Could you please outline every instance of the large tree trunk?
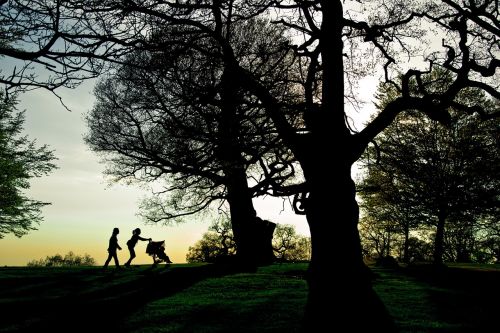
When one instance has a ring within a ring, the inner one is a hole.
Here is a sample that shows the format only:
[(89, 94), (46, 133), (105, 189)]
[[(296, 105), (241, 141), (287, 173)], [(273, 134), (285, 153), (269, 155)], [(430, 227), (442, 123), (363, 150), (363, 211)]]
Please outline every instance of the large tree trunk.
[(408, 224), (405, 224), (404, 227), (404, 245), (403, 262), (407, 264), (410, 262), (409, 251), (409, 228)]
[(312, 256), (308, 274), (309, 293), (304, 331), (308, 332), (323, 331), (332, 324), (338, 327), (340, 332), (346, 330), (356, 332), (365, 330), (387, 332), (394, 331), (393, 323), (384, 306), (371, 287), (371, 273), (363, 262), (359, 235), (357, 228), (358, 218), (358, 207), (355, 197), (355, 187), (350, 175), (350, 167), (334, 173), (322, 169), (323, 181), (311, 182), (310, 195), (307, 201), (306, 214), (311, 231), (312, 247)]
[(240, 142), (240, 121), (237, 108), (239, 104), (236, 79), (229, 66), (227, 66), (222, 78), (222, 88), (223, 102), (219, 125), (219, 146), (218, 157), (222, 163), (225, 177), (225, 185), (227, 189), (227, 200), (230, 206), (231, 221), (237, 249), (237, 257), (241, 263), (251, 266), (271, 263), (274, 259), (272, 247), (272, 240), (275, 224), (270, 222), (264, 221), (257, 217), (252, 200), (252, 194), (248, 186), (244, 159), (242, 155), (242, 148)]
[(227, 187), (227, 198), (230, 208), (232, 227), (237, 249), (237, 256), (241, 262), (252, 266), (271, 263), (274, 259), (272, 244), (272, 240), (275, 224), (271, 222), (265, 221), (257, 217), (254, 208), (251, 194), (248, 187), (245, 170), (233, 168), (229, 171)]
[(371, 287), (370, 272), (363, 262), (361, 244), (357, 227), (359, 218), (359, 209), (355, 197), (355, 185), (351, 178), (351, 166), (360, 154), (345, 123), (344, 102), (344, 81), (342, 32), (343, 26), (343, 13), (342, 2), (323, 0), (321, 4), (323, 12), (323, 18), (320, 35), (323, 76), (322, 89), (322, 105), (312, 126), (308, 141), (303, 141), (302, 149), (297, 149), (297, 158), (301, 164), (310, 195), (304, 204), (307, 220), (310, 226), (312, 246), (312, 254), (308, 278), (309, 291), (304, 328), (305, 332), (333, 331), (332, 326), (337, 327), (339, 332), (349, 331), (356, 332), (394, 332), (393, 324), (383, 304)]
[(388, 229), (387, 234), (387, 242), (386, 253), (386, 257), (390, 257), (391, 255), (391, 233), (390, 229)]
[(444, 243), (444, 237), (446, 217), (446, 214), (444, 210), (440, 210), (438, 214), (438, 221), (436, 229), (435, 241), (434, 248), (434, 264), (439, 266), (443, 265)]
[(469, 263), (473, 261), (471, 259), (475, 241), (473, 228), (471, 225), (467, 225), (461, 228), (461, 232), (462, 234), (457, 241), (457, 246), (456, 250), (457, 254), (457, 259), (456, 257), (457, 262), (462, 262)]

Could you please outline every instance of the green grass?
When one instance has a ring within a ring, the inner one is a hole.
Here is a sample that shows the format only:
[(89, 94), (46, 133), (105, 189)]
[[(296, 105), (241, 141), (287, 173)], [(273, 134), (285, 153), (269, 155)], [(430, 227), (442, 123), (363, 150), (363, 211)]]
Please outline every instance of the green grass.
[(126, 326), (136, 332), (237, 332), (298, 332), (303, 315), (303, 308), (307, 294), (305, 280), (288, 272), (294, 273), (299, 269), (302, 273), (304, 266), (288, 265), (276, 265), (259, 269), (256, 273), (244, 273), (209, 279), (202, 281), (187, 289), (170, 297), (159, 300), (146, 305), (130, 318)]
[(431, 292), (439, 292), (446, 293), (446, 290), (437, 288), (393, 270), (376, 268), (372, 270), (381, 276), (374, 282), (374, 289), (381, 299), (395, 320), (396, 324), (401, 332), (429, 332), (442, 330), (447, 331), (460, 328), (460, 324), (449, 322), (439, 317), (439, 313), (437, 305), (432, 301)]
[[(163, 267), (152, 269), (148, 266), (136, 266), (130, 269), (115, 270), (113, 266), (105, 270), (95, 267), (73, 268), (0, 268), (0, 332), (65, 331), (69, 326), (74, 331), (169, 332), (219, 332), (299, 332), (308, 290), (303, 276), (308, 264), (277, 264), (261, 268), (253, 272), (237, 272), (228, 268), (210, 265), (173, 265), (167, 269)], [(377, 277), (374, 281), (374, 288), (392, 316), (401, 332), (491, 332), (499, 312), (499, 293), (500, 270), (497, 265), (450, 265), (449, 269), (435, 270), (428, 266), (409, 267), (396, 270), (373, 267)]]
[(496, 322), (500, 308), (498, 301), (500, 297), (500, 267), (496, 265), (462, 264), (452, 264), (445, 268), (437, 269), (430, 265), (424, 265), (395, 270), (372, 268), (380, 277), (374, 282), (374, 288), (394, 319), (401, 332), (488, 332), (497, 330), (498, 323)]

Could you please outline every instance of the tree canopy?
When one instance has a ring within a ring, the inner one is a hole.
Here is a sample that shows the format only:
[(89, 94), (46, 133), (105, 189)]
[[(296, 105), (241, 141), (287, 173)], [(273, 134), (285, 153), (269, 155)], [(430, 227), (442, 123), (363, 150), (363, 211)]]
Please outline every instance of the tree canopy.
[[(193, 51), (185, 52), (176, 45), (165, 44), (161, 51), (142, 50), (129, 54), (126, 63), (118, 65), (96, 88), (97, 103), (87, 118), (90, 130), (86, 140), (94, 150), (100, 153), (108, 163), (108, 173), (118, 180), (152, 183), (159, 188), (142, 206), (144, 215), (149, 221), (167, 223), (171, 220), (205, 210), (213, 201), (228, 202), (239, 254), (247, 252), (249, 258), (257, 258), (258, 251), (245, 251), (245, 244), (259, 244), (260, 235), (267, 235), (266, 227), (260, 232), (261, 225), (257, 221), (251, 198), (267, 192), (269, 181), (283, 182), (294, 175), (294, 169), (285, 167), (291, 157), (280, 143), (268, 117), (253, 97), (229, 80), (230, 74), (221, 58), (209, 52), (218, 48), (209, 40), (193, 40), (193, 34), (182, 38), (182, 43), (193, 47)], [(281, 30), (261, 19), (254, 19), (235, 24), (234, 33), (243, 36), (231, 42), (240, 63), (252, 63), (256, 67), (248, 69), (274, 83), (277, 96), (284, 101), (293, 96), (282, 78), (293, 64), (287, 51), (271, 43), (284, 38)], [(165, 36), (184, 31), (177, 27), (168, 27), (152, 36), (152, 40), (166, 40)], [(268, 256), (272, 256), (271, 237), (261, 236), (266, 239)], [(261, 167), (270, 170), (267, 177), (259, 177)], [(255, 175), (250, 188), (246, 180)]]
[[(498, 140), (500, 128), (498, 118), (482, 122), (477, 115), (468, 115), (452, 109), (448, 111), (451, 117), (450, 125), (445, 126), (418, 113), (410, 110), (398, 115), (394, 123), (387, 127), (376, 139), (377, 145), (369, 149), (363, 160), (367, 166), (367, 176), (360, 188), (376, 188), (376, 192), (362, 192), (363, 204), (368, 214), (382, 223), (391, 223), (404, 232), (407, 242), (410, 229), (423, 224), (436, 226), (434, 258), (437, 263), (442, 263), (444, 251), (445, 225), (454, 226), (455, 233), (466, 225), (472, 231), (472, 226), (493, 216), (498, 217), (500, 204), (498, 200), (500, 153), (500, 148)], [(462, 91), (456, 99), (463, 105), (479, 105), (486, 110), (494, 109), (495, 105), (478, 90), (473, 88)], [(428, 85), (428, 91), (442, 89), (452, 79), (444, 72), (434, 72)], [(382, 108), (396, 97), (390, 87), (381, 86), (379, 90), (379, 100), (378, 107)]]
[[(270, 177), (279, 178), (281, 182), (294, 175), (294, 169), (279, 168), (275, 165), (288, 163), (290, 159), (277, 138), (269, 118), (253, 98), (236, 86), (232, 89), (233, 101), (228, 107), (224, 65), (218, 57), (204, 50), (216, 46), (200, 43), (194, 51), (187, 53), (178, 51), (177, 46), (166, 46), (159, 52), (137, 52), (130, 54), (126, 64), (119, 65), (96, 86), (95, 93), (97, 100), (96, 105), (86, 118), (90, 129), (86, 140), (93, 150), (101, 154), (108, 165), (107, 173), (117, 180), (163, 183), (162, 187), (152, 199), (145, 202), (145, 216), (151, 221), (158, 222), (200, 211), (208, 206), (212, 201), (225, 199), (232, 179), (231, 170), (241, 168), (246, 178), (256, 176), (249, 190), (251, 197), (267, 193), (268, 179), (259, 178), (261, 165), (272, 172)], [(282, 37), (282, 32), (262, 19), (240, 23), (234, 30), (244, 39), (234, 41), (237, 57), (242, 62), (252, 62), (258, 69), (250, 69), (276, 83), (274, 90), (279, 91), (282, 99), (292, 95), (279, 79), (291, 64), (285, 60), (287, 53), (269, 42)], [(161, 32), (168, 35), (174, 32), (166, 30)], [(189, 44), (191, 40), (182, 42)]]
[(46, 145), (37, 146), (35, 141), (30, 141), (27, 136), (22, 134), (25, 113), (16, 111), (16, 101), (12, 99), (3, 99), (4, 95), (0, 93), (0, 216), (0, 238), (7, 234), (13, 234), (19, 238), (32, 230), (36, 230), (36, 225), (42, 221), (41, 208), (49, 203), (28, 198), (24, 192), (30, 187), (30, 179), (48, 174), (52, 170), (56, 167), (53, 162), (56, 158)]

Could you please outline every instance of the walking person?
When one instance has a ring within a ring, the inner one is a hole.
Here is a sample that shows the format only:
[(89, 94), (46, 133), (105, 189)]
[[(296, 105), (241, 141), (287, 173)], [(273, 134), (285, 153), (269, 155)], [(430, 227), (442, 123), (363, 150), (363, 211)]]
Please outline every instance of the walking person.
[(134, 248), (138, 241), (138, 240), (145, 241), (151, 241), (151, 238), (144, 238), (140, 236), (141, 232), (141, 228), (137, 228), (133, 230), (131, 239), (127, 241), (127, 245), (130, 253), (130, 257), (124, 266), (129, 267), (132, 261), (136, 256)]
[(115, 265), (118, 269), (120, 267), (119, 265), (119, 261), (117, 255), (117, 249), (122, 250), (118, 243), (117, 235), (119, 234), (119, 230), (118, 228), (114, 228), (112, 234), (112, 235), (109, 240), (108, 253), (108, 257), (106, 261), (105, 260), (104, 268), (108, 268), (107, 267), (112, 258), (114, 259)]

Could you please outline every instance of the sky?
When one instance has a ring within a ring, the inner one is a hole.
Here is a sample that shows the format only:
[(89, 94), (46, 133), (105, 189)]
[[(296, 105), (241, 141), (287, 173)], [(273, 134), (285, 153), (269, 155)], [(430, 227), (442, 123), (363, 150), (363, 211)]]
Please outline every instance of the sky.
[[(45, 90), (37, 90), (25, 93), (19, 96), (18, 110), (26, 110), (26, 121), (24, 125), (24, 134), (37, 141), (38, 145), (47, 144), (55, 153), (58, 168), (47, 176), (32, 179), (28, 195), (34, 199), (52, 203), (42, 209), (44, 219), (36, 230), (20, 238), (7, 234), (0, 242), (0, 266), (22, 266), (33, 260), (57, 254), (63, 255), (71, 251), (78, 255), (89, 254), (101, 265), (107, 257), (107, 246), (113, 227), (120, 228), (119, 243), (123, 248), (119, 253), (119, 259), (122, 264), (129, 258), (125, 242), (132, 236), (132, 230), (138, 227), (142, 230), (141, 236), (155, 240), (165, 240), (167, 253), (173, 262), (179, 263), (184, 262), (188, 248), (201, 238), (212, 221), (211, 218), (192, 217), (185, 223), (167, 226), (163, 225), (146, 225), (142, 219), (137, 216), (139, 203), (148, 192), (136, 187), (119, 184), (111, 184), (103, 175), (104, 166), (95, 153), (91, 152), (84, 142), (83, 137), (87, 131), (84, 116), (92, 107), (94, 100), (92, 92), (95, 81), (87, 81), (75, 89), (61, 89), (57, 92), (71, 111), (66, 110), (55, 96)], [(258, 216), (279, 223), (293, 224), (300, 235), (310, 235), (305, 217), (294, 213), (289, 204), (281, 199), (268, 197), (253, 199)], [(377, 84), (375, 79), (369, 78), (360, 83), (362, 94), (366, 99), (368, 109), (373, 109), (373, 104), (371, 100)], [(146, 264), (152, 262), (152, 258), (145, 254), (146, 242), (140, 242), (136, 247), (137, 256), (132, 264)], [(352, 114), (358, 124), (367, 119), (369, 112), (365, 109), (363, 114)]]
[[(80, 255), (88, 253), (100, 264), (106, 260), (108, 240), (114, 227), (120, 227), (119, 244), (125, 249), (119, 252), (120, 262), (124, 262), (129, 258), (126, 242), (130, 237), (133, 229), (141, 227), (143, 237), (166, 241), (166, 252), (174, 262), (185, 262), (185, 256), (189, 247), (202, 237), (212, 220), (208, 218), (201, 220), (193, 218), (185, 223), (170, 226), (154, 225), (146, 225), (137, 215), (140, 199), (148, 194), (145, 190), (135, 187), (118, 184), (110, 184), (103, 175), (104, 165), (99, 162), (99, 158), (84, 144), (83, 137), (87, 131), (84, 116), (91, 109), (94, 99), (92, 92), (94, 82), (89, 81), (74, 90), (62, 89), (58, 91), (71, 112), (66, 110), (55, 96), (43, 90), (30, 91), (19, 96), (18, 110), (25, 110), (26, 116), (24, 131), (31, 140), (36, 139), (38, 145), (47, 144), (55, 151), (57, 169), (47, 176), (32, 179), (28, 195), (34, 199), (52, 203), (42, 209), (44, 219), (36, 231), (32, 231), (21, 238), (9, 235), (0, 240), (0, 266), (22, 266), (33, 260), (56, 254), (64, 255), (70, 251)], [(281, 199), (255, 199), (256, 210), (260, 217), (279, 223), (294, 224), (300, 234), (308, 235), (308, 228), (304, 217), (294, 214), (286, 202), (284, 206)], [(152, 263), (151, 258), (144, 253), (147, 242), (140, 242), (136, 247), (137, 258), (132, 262), (136, 264)]]

